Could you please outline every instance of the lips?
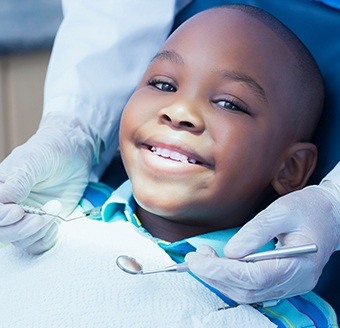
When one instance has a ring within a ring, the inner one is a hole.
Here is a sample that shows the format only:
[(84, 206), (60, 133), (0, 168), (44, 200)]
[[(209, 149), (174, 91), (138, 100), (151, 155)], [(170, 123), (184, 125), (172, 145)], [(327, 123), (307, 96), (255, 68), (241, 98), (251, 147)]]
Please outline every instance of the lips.
[[(213, 158), (210, 151), (210, 148), (203, 143), (199, 143), (197, 147), (192, 146), (193, 142), (196, 146), (198, 141), (192, 142), (185, 141), (181, 138), (176, 136), (170, 136), (162, 134), (158, 134), (148, 138), (138, 138), (139, 140), (143, 139), (143, 141), (140, 141), (136, 144), (138, 148), (143, 148), (151, 152), (152, 154), (161, 158), (167, 159), (170, 161), (198, 166), (202, 166), (210, 169), (214, 169)], [(200, 148), (199, 152), (196, 148)], [(205, 154), (204, 158), (202, 154)]]

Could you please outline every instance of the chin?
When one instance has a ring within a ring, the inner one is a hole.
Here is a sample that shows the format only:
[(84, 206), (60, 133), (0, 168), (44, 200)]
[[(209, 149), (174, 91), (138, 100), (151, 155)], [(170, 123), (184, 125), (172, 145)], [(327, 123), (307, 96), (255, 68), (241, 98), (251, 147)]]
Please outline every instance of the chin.
[(175, 216), (179, 215), (178, 206), (174, 207), (168, 202), (164, 204), (162, 202), (158, 202), (158, 201), (155, 203), (154, 199), (140, 199), (136, 197), (135, 199), (138, 205), (144, 210), (152, 214), (166, 218)]
[[(147, 197), (149, 198), (143, 197), (140, 198), (135, 195), (135, 199), (141, 210), (147, 212), (152, 215), (156, 216), (161, 217), (170, 221), (182, 221), (185, 216), (186, 211), (184, 207), (180, 207), (178, 202), (171, 200), (169, 203), (169, 199), (160, 199), (156, 197)], [(157, 199), (157, 201), (154, 200)]]
[(145, 183), (134, 184), (132, 184), (134, 198), (140, 206), (149, 211), (157, 211), (171, 212), (179, 208), (183, 202), (184, 197), (179, 197), (178, 193), (174, 192), (179, 188), (167, 188), (166, 186), (159, 188), (159, 183), (153, 184), (147, 184), (147, 188)]

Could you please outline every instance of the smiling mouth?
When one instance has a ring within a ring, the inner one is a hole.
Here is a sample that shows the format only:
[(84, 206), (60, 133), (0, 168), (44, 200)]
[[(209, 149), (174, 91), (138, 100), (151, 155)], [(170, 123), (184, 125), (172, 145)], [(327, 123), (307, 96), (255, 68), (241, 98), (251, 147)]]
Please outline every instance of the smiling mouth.
[(148, 147), (148, 149), (155, 154), (161, 157), (179, 162), (193, 164), (200, 165), (204, 164), (203, 163), (193, 158), (191, 158), (183, 154), (176, 151), (165, 148), (153, 146)]

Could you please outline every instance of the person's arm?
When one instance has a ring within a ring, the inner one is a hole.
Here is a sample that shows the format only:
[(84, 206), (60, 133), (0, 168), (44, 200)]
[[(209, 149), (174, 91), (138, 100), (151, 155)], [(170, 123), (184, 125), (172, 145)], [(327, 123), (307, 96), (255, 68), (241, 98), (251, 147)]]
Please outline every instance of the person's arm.
[(44, 109), (43, 115), (47, 116), (51, 113), (67, 115), (69, 120), (75, 118), (82, 121), (93, 137), (96, 141), (95, 156), (96, 163), (101, 165), (94, 167), (97, 178), (101, 174), (117, 150), (119, 121), (122, 109), (152, 58), (166, 39), (172, 27), (175, 13), (190, 1), (164, 0), (139, 1), (133, 0), (121, 1), (63, 0), (63, 7), (65, 16), (57, 35), (46, 79)]
[[(198, 275), (212, 284), (223, 293), (237, 302), (242, 303), (252, 303), (275, 299), (284, 298), (307, 292), (314, 288), (320, 276), (325, 265), (334, 251), (340, 249), (340, 162), (322, 181), (319, 186), (309, 186), (302, 190), (294, 192), (280, 198), (250, 221), (229, 241), (224, 250), (226, 258), (220, 258), (210, 249), (205, 247), (187, 255), (186, 259), (192, 272)], [(274, 237), (278, 237), (278, 247), (293, 246), (311, 243), (316, 243), (318, 247), (318, 253), (287, 259), (270, 260), (253, 263), (238, 262), (232, 259), (251, 253)]]
[(333, 200), (332, 205), (335, 209), (334, 218), (335, 222), (334, 229), (335, 232), (338, 237), (335, 241), (336, 249), (337, 251), (340, 250), (340, 161), (331, 172), (327, 174), (325, 178), (321, 181), (321, 186), (322, 186), (326, 189), (329, 194), (333, 196)]
[(183, 5), (189, 1), (164, 0), (137, 1), (70, 0), (64, 2), (65, 16), (57, 35), (49, 66), (45, 87), (44, 114), (38, 130), (26, 143), (15, 149), (0, 165), (0, 205), (0, 221), (0, 242), (12, 242), (32, 253), (40, 253), (50, 248), (54, 243), (56, 225), (42, 235), (41, 231), (50, 223), (51, 217), (33, 219), (33, 215), (25, 215), (20, 207), (12, 204), (24, 203), (40, 207), (51, 199), (59, 199), (63, 206), (63, 215), (67, 215), (77, 204), (88, 182), (93, 165), (99, 163), (103, 165), (96, 172), (100, 174), (117, 147), (119, 118), (124, 105), (146, 66), (169, 33), (178, 5)]

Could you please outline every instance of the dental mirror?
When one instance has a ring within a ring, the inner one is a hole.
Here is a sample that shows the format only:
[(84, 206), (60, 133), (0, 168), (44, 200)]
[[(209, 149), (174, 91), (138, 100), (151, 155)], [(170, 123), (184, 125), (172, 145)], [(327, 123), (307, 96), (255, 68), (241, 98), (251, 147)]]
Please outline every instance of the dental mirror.
[[(308, 244), (308, 245), (288, 247), (280, 248), (273, 250), (256, 253), (251, 254), (237, 260), (247, 262), (254, 262), (264, 260), (282, 258), (290, 257), (294, 256), (298, 256), (317, 252), (317, 248), (316, 244)], [(185, 272), (189, 271), (187, 263), (176, 264), (163, 268), (145, 271), (144, 272), (143, 267), (135, 258), (125, 255), (121, 255), (116, 259), (116, 263), (119, 268), (123, 271), (127, 273), (135, 275), (138, 274), (149, 274), (165, 272)]]
[(143, 268), (141, 264), (135, 259), (132, 257), (127, 256), (125, 255), (121, 255), (116, 259), (116, 263), (119, 268), (125, 272), (131, 274), (138, 274), (142, 273)]

